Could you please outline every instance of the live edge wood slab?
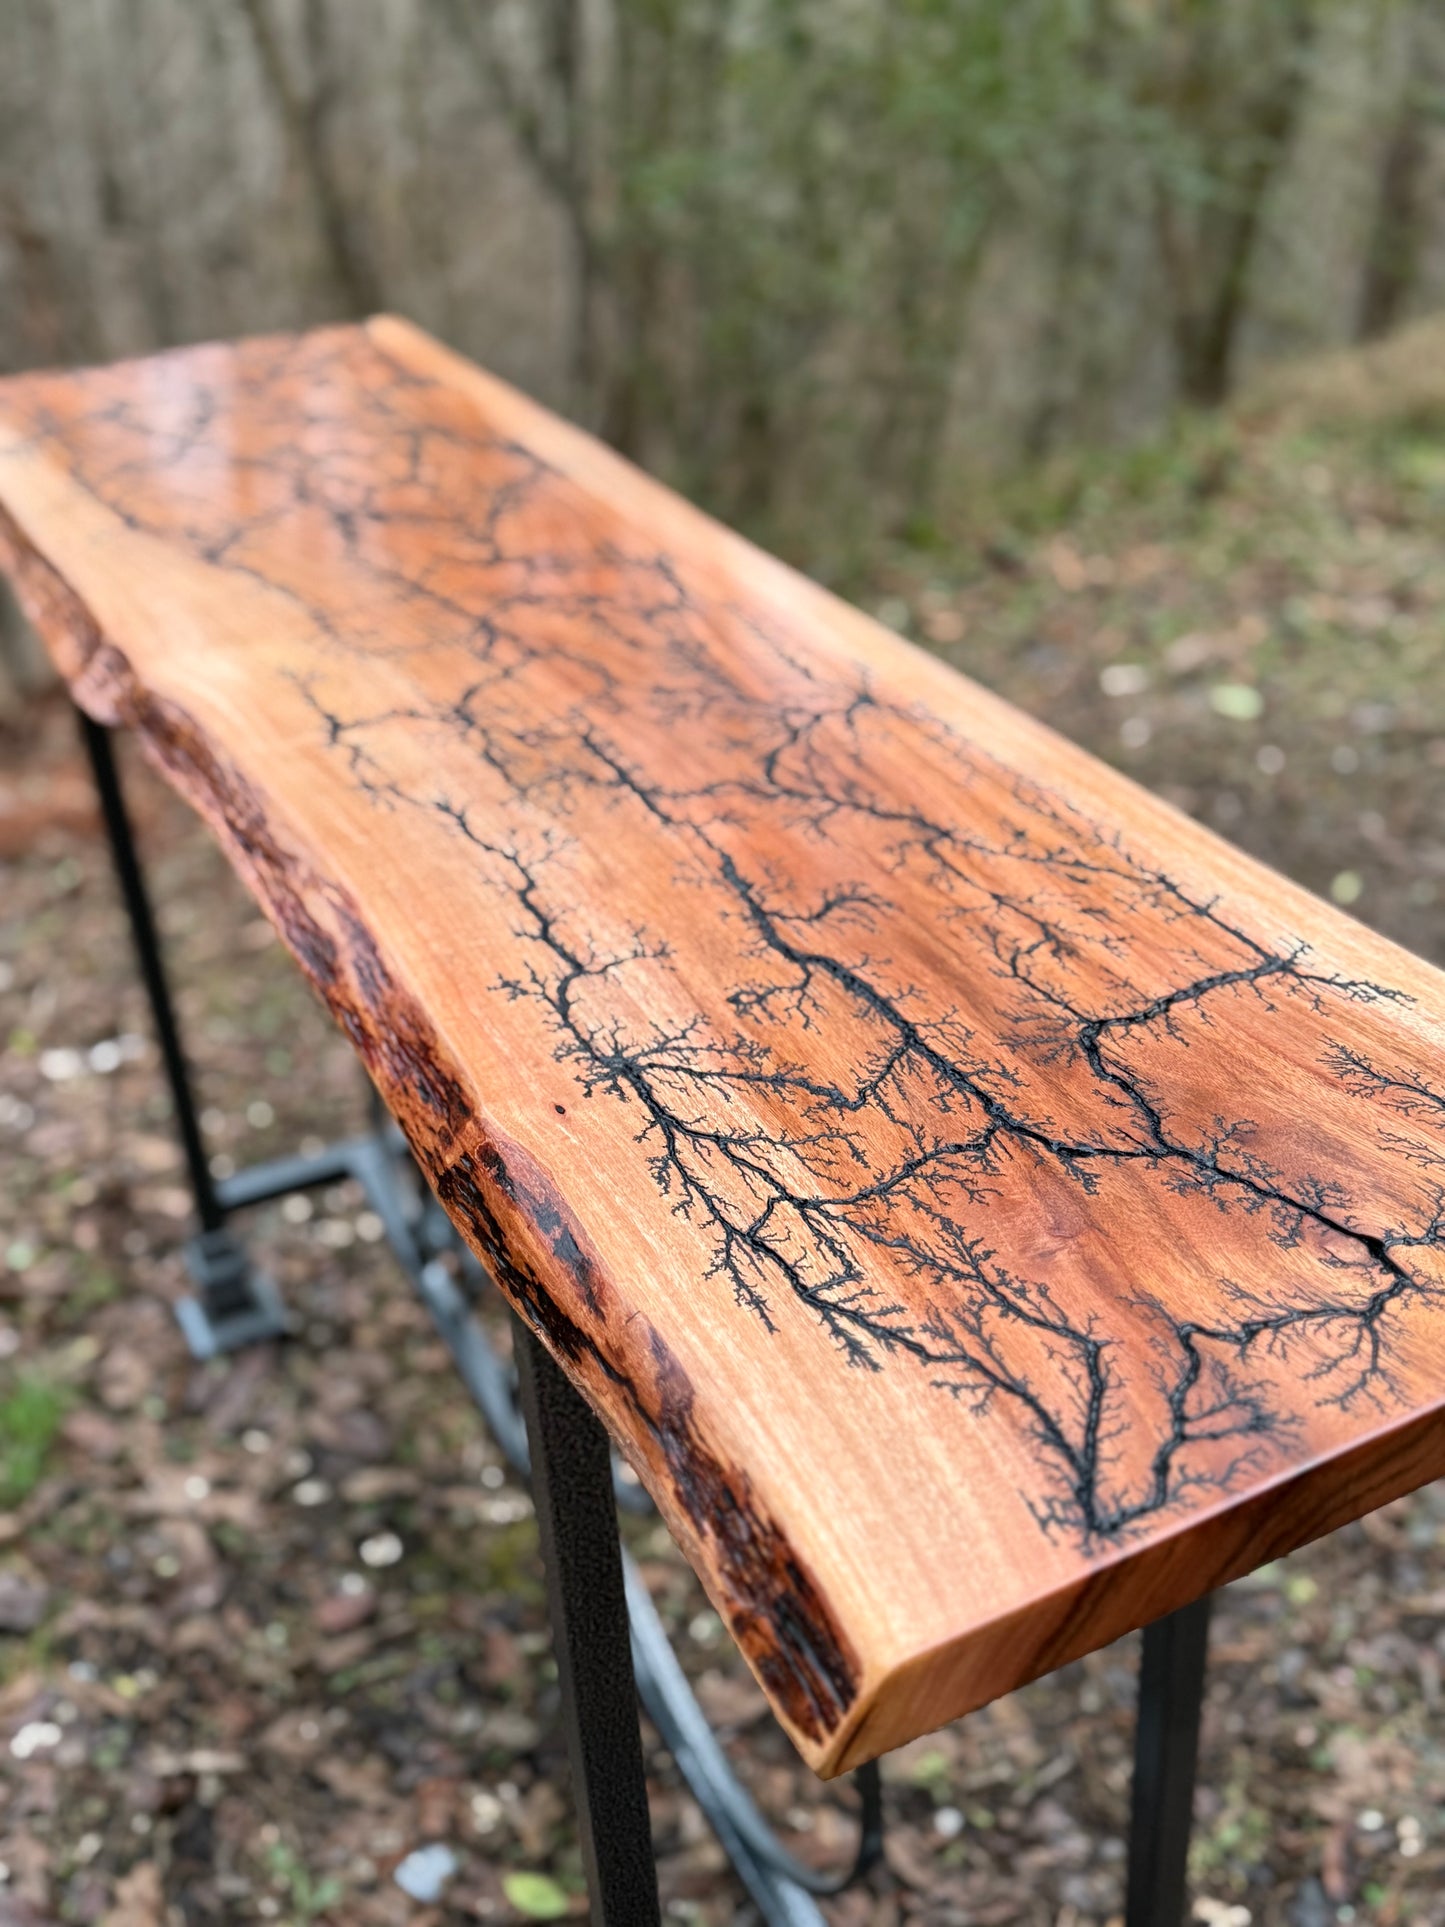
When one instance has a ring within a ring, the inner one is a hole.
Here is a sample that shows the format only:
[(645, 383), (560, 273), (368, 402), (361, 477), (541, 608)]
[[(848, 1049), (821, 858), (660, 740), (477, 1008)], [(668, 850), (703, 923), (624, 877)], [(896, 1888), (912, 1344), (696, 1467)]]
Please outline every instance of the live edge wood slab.
[(923, 1732), (1445, 1471), (1445, 978), (1242, 856), (1078, 750), (727, 532), (594, 442), (398, 320), (187, 350), (107, 369), (0, 382), (0, 545), (27, 607), (83, 707), (125, 726), (204, 816), (366, 1063), (455, 1222), (596, 1408), (658, 1502), (805, 1757), (830, 1775)]

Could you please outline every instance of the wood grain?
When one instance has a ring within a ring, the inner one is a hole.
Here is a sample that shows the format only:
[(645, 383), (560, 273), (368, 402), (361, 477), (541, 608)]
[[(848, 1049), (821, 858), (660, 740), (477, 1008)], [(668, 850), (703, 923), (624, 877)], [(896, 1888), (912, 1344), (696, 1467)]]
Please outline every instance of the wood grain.
[(922, 1732), (1445, 1470), (1445, 981), (725, 531), (591, 441), (399, 321), (196, 349), (103, 370), (0, 382), (0, 540), (23, 597), (81, 703), (125, 725), (208, 820), (376, 1079), (455, 1221), (598, 1410), (659, 1503), (804, 1755), (831, 1774)]

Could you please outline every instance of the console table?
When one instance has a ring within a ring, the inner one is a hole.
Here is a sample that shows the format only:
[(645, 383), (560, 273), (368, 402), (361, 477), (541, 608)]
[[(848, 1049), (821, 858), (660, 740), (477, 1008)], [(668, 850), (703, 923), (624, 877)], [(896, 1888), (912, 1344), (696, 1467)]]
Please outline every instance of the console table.
[[(179, 351), (108, 368), (0, 381), (0, 554), (81, 710), (175, 1096), (198, 1212), (185, 1331), (200, 1356), (285, 1330), (286, 1313), (228, 1222), (248, 1202), (355, 1173), (508, 1450), (533, 1472), (595, 1921), (626, 1927), (657, 1918), (635, 1697), (638, 1686), (769, 1922), (815, 1922), (821, 1878), (783, 1856), (726, 1767), (617, 1543), (615, 1502), (648, 1503), (609, 1463), (610, 1439), (683, 1547), (801, 1754), (825, 1777), (862, 1767), (864, 1865), (878, 1850), (877, 1756), (1138, 1626), (1146, 1626), (1128, 1907), (1131, 1927), (1179, 1919), (1210, 1590), (1445, 1472), (1445, 977), (1245, 857), (1068, 743), (725, 530), (589, 438), (397, 318)], [(366, 1137), (219, 1181), (211, 1178), (107, 732), (122, 724), (206, 820), (362, 1059), (386, 1110)], [(521, 1405), (471, 1313), (479, 1290), (498, 1288), (517, 1315)]]

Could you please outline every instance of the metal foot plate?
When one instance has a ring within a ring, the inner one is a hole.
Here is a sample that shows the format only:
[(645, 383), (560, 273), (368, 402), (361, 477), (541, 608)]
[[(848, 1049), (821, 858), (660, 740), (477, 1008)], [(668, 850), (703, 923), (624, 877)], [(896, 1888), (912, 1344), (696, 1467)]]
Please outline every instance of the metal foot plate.
[(185, 1248), (186, 1264), (199, 1291), (178, 1301), (174, 1311), (192, 1355), (201, 1361), (252, 1344), (288, 1336), (292, 1324), (273, 1280), (253, 1263), (234, 1235), (225, 1229), (199, 1234)]

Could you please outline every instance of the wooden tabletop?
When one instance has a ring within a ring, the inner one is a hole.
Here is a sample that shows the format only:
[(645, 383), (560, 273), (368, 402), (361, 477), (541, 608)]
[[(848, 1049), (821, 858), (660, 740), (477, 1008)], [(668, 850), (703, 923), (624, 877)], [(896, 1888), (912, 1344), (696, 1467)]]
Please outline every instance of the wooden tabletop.
[(101, 370), (0, 382), (0, 548), (60, 668), (93, 716), (136, 728), (153, 759), (203, 814), (365, 1061), (457, 1224), (601, 1414), (656, 1499), (805, 1756), (828, 1774), (879, 1753), (1445, 1471), (1445, 980), (686, 506), (591, 440), (396, 319), (194, 350)]

